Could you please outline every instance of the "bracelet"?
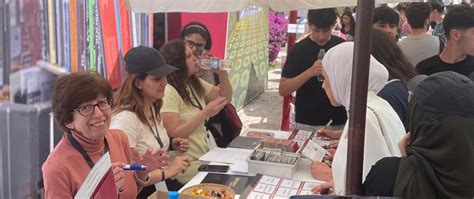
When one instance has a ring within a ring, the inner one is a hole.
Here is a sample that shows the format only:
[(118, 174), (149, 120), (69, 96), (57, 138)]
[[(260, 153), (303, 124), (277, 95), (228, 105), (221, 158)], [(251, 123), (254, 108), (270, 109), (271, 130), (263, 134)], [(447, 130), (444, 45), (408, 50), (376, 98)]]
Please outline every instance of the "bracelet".
[(163, 168), (160, 168), (162, 176), (162, 177), (161, 181), (165, 181), (165, 172)]

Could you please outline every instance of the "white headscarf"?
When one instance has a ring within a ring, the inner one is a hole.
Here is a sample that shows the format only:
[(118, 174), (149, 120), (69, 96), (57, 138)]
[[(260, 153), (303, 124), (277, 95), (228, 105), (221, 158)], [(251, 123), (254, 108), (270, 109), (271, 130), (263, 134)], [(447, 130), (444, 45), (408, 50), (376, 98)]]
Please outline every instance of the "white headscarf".
[[(322, 61), (323, 67), (329, 79), (332, 92), (336, 101), (345, 107), (348, 112), (350, 109), (350, 103), (352, 71), (353, 54), (354, 42), (344, 42), (330, 49), (325, 55)], [(368, 87), (368, 91), (373, 91), (377, 93), (384, 87), (388, 80), (389, 74), (385, 67), (372, 56), (370, 56), (370, 63)]]

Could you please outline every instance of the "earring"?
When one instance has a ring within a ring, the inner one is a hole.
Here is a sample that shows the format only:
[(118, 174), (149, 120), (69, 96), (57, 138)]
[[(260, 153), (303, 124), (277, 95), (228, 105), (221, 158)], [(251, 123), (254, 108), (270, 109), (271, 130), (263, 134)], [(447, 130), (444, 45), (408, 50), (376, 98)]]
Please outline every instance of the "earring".
[(143, 88), (140, 86), (137, 88), (140, 90)]

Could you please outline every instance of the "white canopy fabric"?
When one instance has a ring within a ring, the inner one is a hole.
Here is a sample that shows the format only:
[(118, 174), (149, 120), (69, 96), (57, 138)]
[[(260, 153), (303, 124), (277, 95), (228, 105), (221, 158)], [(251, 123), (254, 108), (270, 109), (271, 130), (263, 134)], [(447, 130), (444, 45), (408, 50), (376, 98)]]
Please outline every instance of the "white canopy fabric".
[[(197, 12), (201, 13), (220, 12), (232, 12), (241, 10), (251, 5), (270, 6), (273, 10), (282, 11), (327, 8), (333, 7), (350, 6), (354, 6), (357, 4), (357, 0), (127, 0), (127, 4), (130, 10), (134, 12), (141, 13), (177, 12)], [(387, 3), (406, 2), (417, 1), (415, 0), (376, 0), (377, 4)]]

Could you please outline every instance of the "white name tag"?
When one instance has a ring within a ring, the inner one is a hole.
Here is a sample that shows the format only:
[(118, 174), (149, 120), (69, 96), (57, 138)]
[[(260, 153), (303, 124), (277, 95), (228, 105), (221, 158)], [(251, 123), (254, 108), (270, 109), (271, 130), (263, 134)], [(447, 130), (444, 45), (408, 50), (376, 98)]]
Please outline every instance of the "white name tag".
[(318, 144), (311, 140), (308, 140), (308, 142), (304, 148), (302, 152), (303, 155), (308, 158), (314, 161), (322, 162), (322, 161), (324, 157), (328, 152), (328, 151)]

